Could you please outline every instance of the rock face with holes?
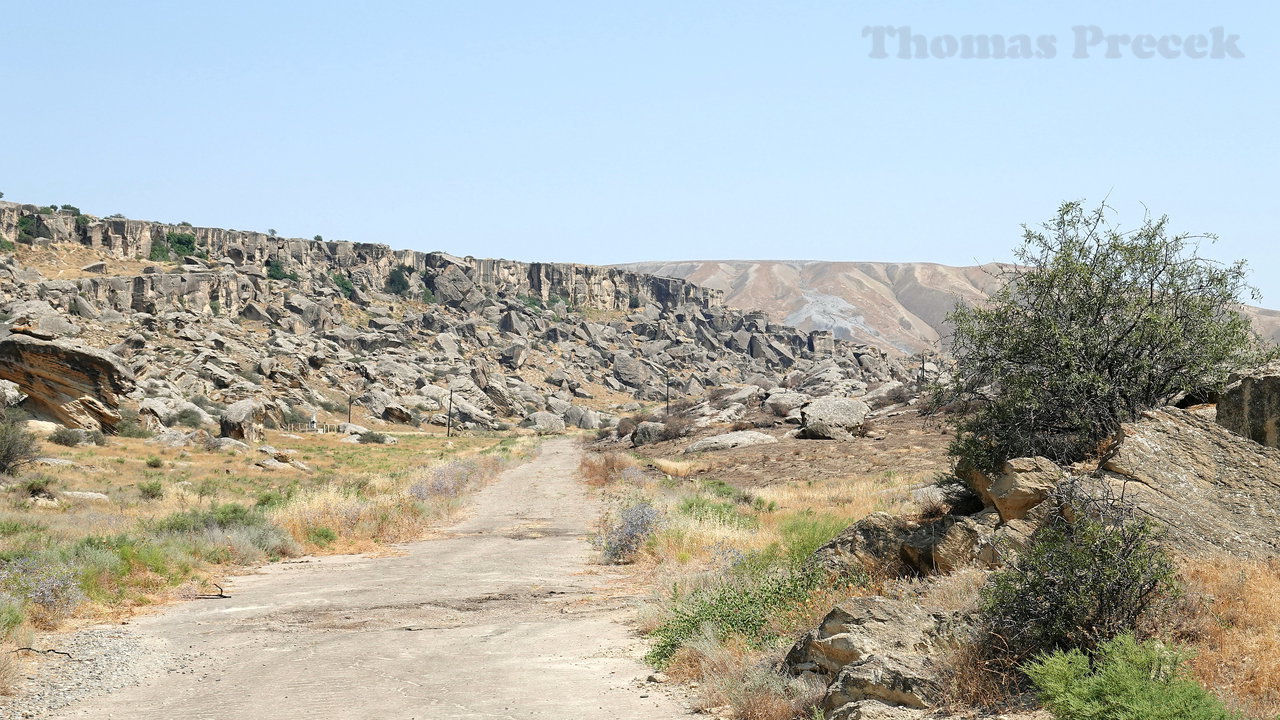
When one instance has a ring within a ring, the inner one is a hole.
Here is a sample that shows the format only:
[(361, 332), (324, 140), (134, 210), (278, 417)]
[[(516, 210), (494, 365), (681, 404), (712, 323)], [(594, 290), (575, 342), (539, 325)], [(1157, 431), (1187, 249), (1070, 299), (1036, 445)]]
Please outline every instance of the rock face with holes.
[(1222, 394), (1217, 405), (1217, 422), (1231, 431), (1271, 448), (1280, 448), (1280, 360), (1268, 365), (1234, 377)]
[(48, 340), (21, 334), (12, 334), (0, 341), (0, 377), (17, 385), (29, 406), (69, 427), (112, 431), (120, 420), (119, 403), (122, 396), (133, 389), (134, 380), (132, 371), (114, 354), (66, 340)]

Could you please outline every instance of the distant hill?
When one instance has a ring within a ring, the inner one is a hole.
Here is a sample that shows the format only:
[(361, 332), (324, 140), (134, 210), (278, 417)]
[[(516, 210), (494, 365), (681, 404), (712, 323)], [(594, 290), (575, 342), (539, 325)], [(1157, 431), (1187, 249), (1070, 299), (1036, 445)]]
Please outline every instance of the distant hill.
[[(993, 274), (1003, 267), (999, 264), (957, 267), (928, 263), (832, 262), (818, 261), (688, 261), (631, 263), (620, 267), (638, 272), (688, 280), (702, 286), (725, 291), (727, 304), (741, 309), (767, 311), (775, 321), (806, 330), (829, 329), (838, 337), (908, 353), (935, 348), (946, 333), (945, 315), (959, 301), (969, 303), (984, 300), (998, 283)], [(1280, 342), (1280, 311), (1248, 307), (1244, 309), (1264, 336)]]

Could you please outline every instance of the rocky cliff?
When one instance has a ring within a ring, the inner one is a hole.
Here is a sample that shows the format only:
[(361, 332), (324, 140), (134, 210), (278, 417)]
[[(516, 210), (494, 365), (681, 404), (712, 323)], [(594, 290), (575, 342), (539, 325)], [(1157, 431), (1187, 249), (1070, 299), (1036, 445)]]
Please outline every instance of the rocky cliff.
[[(849, 395), (892, 381), (912, 380), (924, 364), (895, 360), (877, 348), (771, 322), (765, 314), (726, 308), (722, 292), (685, 281), (622, 269), (570, 264), (522, 263), (392, 249), (386, 245), (274, 237), (263, 233), (83, 215), (76, 211), (0, 202), (0, 241), (10, 252), (0, 256), (0, 308), (11, 328), (27, 328), (37, 336), (106, 351), (125, 362), (137, 385), (124, 396), (131, 402), (153, 401), (145, 417), (165, 419), (164, 403), (174, 413), (194, 398), (209, 406), (254, 398), (278, 418), (322, 415), (352, 400), (373, 420), (399, 423), (444, 422), (451, 390), (455, 415), (465, 427), (497, 428), (547, 411), (582, 427), (598, 427), (634, 400), (666, 399), (668, 385), (679, 394), (700, 395), (709, 387), (742, 382), (773, 388), (815, 377)], [(68, 410), (56, 416), (65, 423), (86, 415)]]

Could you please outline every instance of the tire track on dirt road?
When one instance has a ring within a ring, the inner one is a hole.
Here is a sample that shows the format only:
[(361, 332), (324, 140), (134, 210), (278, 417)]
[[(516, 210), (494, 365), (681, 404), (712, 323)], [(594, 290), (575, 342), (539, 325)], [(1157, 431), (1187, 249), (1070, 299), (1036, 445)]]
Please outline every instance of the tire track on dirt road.
[(445, 537), (404, 546), (404, 556), (376, 559), (348, 556), (264, 567), (260, 573), (236, 578), (229, 588), (231, 599), (185, 603), (132, 623), (139, 640), (192, 660), (132, 687), (86, 699), (65, 709), (58, 718), (132, 720), (290, 718), (474, 720), (496, 718), (562, 720), (668, 720), (689, 714), (679, 701), (651, 686), (636, 687), (647, 671), (636, 659), (638, 642), (617, 619), (626, 609), (600, 600), (595, 591), (611, 578), (593, 571), (588, 536), (601, 509), (578, 478), (579, 446), (571, 439), (547, 441), (537, 459), (508, 471), (475, 496), (469, 518), (446, 530)]

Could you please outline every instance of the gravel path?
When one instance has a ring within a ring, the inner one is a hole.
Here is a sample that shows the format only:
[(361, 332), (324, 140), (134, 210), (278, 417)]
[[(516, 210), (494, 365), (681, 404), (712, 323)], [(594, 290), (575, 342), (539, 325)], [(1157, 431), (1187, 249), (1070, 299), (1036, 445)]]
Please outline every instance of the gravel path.
[[(573, 440), (548, 441), (538, 459), (511, 470), (476, 495), (471, 518), (447, 530), (444, 538), (404, 546), (404, 556), (378, 559), (344, 556), (268, 566), (259, 573), (236, 578), (227, 588), (231, 599), (185, 603), (128, 625), (87, 631), (58, 640), (60, 649), (98, 658), (88, 663), (64, 663), (65, 680), (41, 677), (38, 690), (15, 705), (19, 713), (0, 716), (148, 720), (235, 718), (447, 719), (662, 720), (687, 716), (688, 710), (669, 694), (645, 683), (639, 643), (616, 619), (626, 614), (624, 603), (603, 598), (601, 590), (613, 578), (594, 565), (587, 538), (600, 511), (576, 475), (581, 450)], [(58, 662), (41, 660), (42, 674)]]

